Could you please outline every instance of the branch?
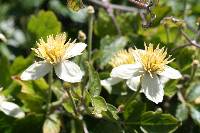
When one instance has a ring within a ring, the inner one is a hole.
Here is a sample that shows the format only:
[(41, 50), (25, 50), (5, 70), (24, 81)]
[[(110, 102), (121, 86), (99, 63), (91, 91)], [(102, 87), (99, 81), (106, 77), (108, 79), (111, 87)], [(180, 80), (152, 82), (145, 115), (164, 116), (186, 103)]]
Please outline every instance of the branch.
[(200, 44), (197, 43), (196, 40), (194, 40), (190, 39), (188, 35), (182, 30), (181, 29), (181, 33), (190, 44), (198, 48), (200, 48)]
[[(138, 12), (138, 9), (136, 8), (125, 6), (114, 4), (110, 4), (110, 7), (113, 9), (119, 10), (127, 12)], [(100, 1), (96, 0), (88, 0), (91, 2), (97, 5), (101, 6), (105, 8), (107, 8), (107, 4), (104, 3)]]

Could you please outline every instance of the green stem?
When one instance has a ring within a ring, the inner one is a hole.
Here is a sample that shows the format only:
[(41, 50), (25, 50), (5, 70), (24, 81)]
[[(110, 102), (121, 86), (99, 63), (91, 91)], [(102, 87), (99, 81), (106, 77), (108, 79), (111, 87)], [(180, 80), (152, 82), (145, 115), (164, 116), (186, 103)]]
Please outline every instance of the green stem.
[(128, 99), (124, 107), (125, 109), (128, 105), (128, 104), (134, 100), (135, 100), (135, 99), (140, 92), (141, 88), (141, 84), (139, 84), (135, 93), (132, 94)]
[(89, 25), (88, 30), (88, 57), (89, 63), (91, 60), (92, 46), (92, 41), (93, 27), (93, 22), (94, 18), (93, 14), (89, 14), (88, 27)]
[(48, 81), (49, 87), (48, 92), (47, 105), (47, 114), (49, 114), (50, 110), (50, 106), (49, 106), (51, 102), (52, 96), (52, 89), (51, 91), (53, 80), (53, 67), (50, 71), (50, 73), (48, 75)]
[(169, 29), (165, 24), (164, 28), (165, 27), (166, 36), (167, 40), (167, 44), (169, 44), (170, 41), (169, 36)]
[(78, 116), (78, 113), (76, 105), (71, 93), (71, 89), (70, 88), (66, 88), (67, 93), (71, 101), (75, 115)]
[(84, 133), (89, 133), (88, 128), (87, 130), (87, 126), (84, 120), (81, 120), (81, 122)]

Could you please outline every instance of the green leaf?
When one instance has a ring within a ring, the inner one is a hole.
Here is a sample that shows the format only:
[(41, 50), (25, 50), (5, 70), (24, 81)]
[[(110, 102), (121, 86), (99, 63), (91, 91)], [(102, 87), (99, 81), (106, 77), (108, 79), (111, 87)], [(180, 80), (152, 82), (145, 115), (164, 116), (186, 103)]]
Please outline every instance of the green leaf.
[(156, 15), (156, 18), (153, 22), (153, 26), (158, 26), (159, 25), (161, 20), (171, 11), (171, 8), (167, 6), (156, 6), (153, 11), (153, 13), (157, 14)]
[(49, 115), (49, 118), (46, 119), (43, 126), (43, 133), (60, 133), (61, 125), (61, 121), (58, 114), (56, 113), (54, 113), (52, 114)]
[(0, 79), (0, 85), (4, 87), (8, 86), (11, 82), (11, 77), (9, 68), (10, 66), (8, 61), (7, 58), (3, 57), (2, 57), (0, 61), (0, 69), (1, 67), (0, 72), (0, 76), (1, 74)]
[(100, 68), (102, 68), (109, 63), (110, 59), (112, 58), (113, 54), (117, 52), (125, 47), (128, 41), (126, 37), (120, 36), (122, 37), (117, 37), (105, 36), (105, 37), (101, 39), (100, 44), (100, 49), (102, 53), (102, 55), (100, 59)]
[(140, 120), (141, 115), (146, 111), (146, 104), (140, 101), (134, 101), (130, 103), (130, 105), (129, 103), (125, 109), (123, 114), (126, 121), (131, 121), (131, 122), (135, 121), (135, 122)]
[(140, 25), (139, 20), (140, 22), (140, 18), (135, 15), (135, 14), (131, 12), (132, 13), (123, 13), (119, 15), (116, 16), (116, 19), (121, 31), (123, 35), (127, 35), (137, 33), (138, 30)]
[(107, 111), (105, 112), (104, 110), (102, 113), (103, 118), (113, 121), (117, 122), (115, 121), (119, 119), (118, 113), (117, 115), (118, 111), (117, 108), (114, 106), (108, 103), (107, 104)]
[(199, 126), (200, 126), (200, 109), (196, 108), (197, 107), (190, 106), (190, 114), (195, 123)]
[(25, 58), (21, 56), (19, 56), (16, 58), (15, 59), (10, 68), (10, 71), (11, 75), (14, 75), (18, 74), (27, 68), (27, 67), (33, 63), (33, 56), (31, 53), (31, 55), (26, 58)]
[(192, 84), (189, 88), (189, 90), (187, 94), (187, 98), (191, 103), (193, 101), (200, 96), (200, 84), (198, 83), (194, 84)]
[(177, 80), (172, 80), (168, 81), (165, 85), (164, 90), (165, 95), (169, 97), (173, 97), (176, 93), (177, 91), (177, 87), (176, 86), (178, 82)]
[(150, 112), (145, 112), (141, 117), (141, 124), (140, 122), (141, 130), (145, 131), (143, 132), (160, 133), (167, 133), (172, 132), (176, 130), (180, 124), (180, 122), (175, 118), (171, 115), (169, 114), (163, 114), (155, 112), (149, 111)]
[(101, 87), (100, 80), (98, 72), (96, 72), (92, 65), (88, 63), (86, 63), (88, 69), (89, 75), (89, 85), (88, 83), (89, 92), (91, 95), (92, 96), (99, 96), (101, 91)]
[(110, 17), (104, 9), (100, 8), (98, 13), (98, 17), (94, 24), (94, 32), (97, 36), (101, 36), (102, 37), (106, 35), (116, 35), (117, 33), (117, 31), (114, 25), (113, 25), (111, 17)]
[(97, 97), (92, 97), (92, 104), (94, 108), (93, 113), (94, 115), (98, 117), (102, 117), (102, 114), (100, 114), (104, 111), (107, 111), (108, 107), (107, 108), (107, 104), (104, 98), (100, 96), (95, 96)]
[(44, 116), (40, 114), (32, 114), (34, 113), (27, 115), (25, 118), (21, 119), (17, 119), (13, 124), (12, 133), (40, 133), (42, 130), (42, 125), (44, 120)]
[(60, 32), (61, 32), (61, 24), (58, 20), (54, 13), (51, 11), (38, 11), (40, 12), (36, 15), (31, 16), (31, 17), (28, 23), (28, 29), (31, 33), (35, 34), (37, 38), (44, 37), (45, 37), (51, 34), (56, 34)]
[(6, 132), (11, 133), (13, 125), (15, 119), (12, 117), (10, 117), (6, 115), (2, 112), (0, 110), (0, 132), (3, 133), (8, 133)]
[(67, 4), (68, 8), (74, 11), (79, 11), (83, 6), (83, 4), (82, 0), (67, 0)]
[(178, 105), (178, 106), (176, 110), (176, 118), (177, 118), (181, 121), (183, 121), (187, 119), (188, 117), (188, 115), (189, 111), (187, 106), (185, 105), (187, 104), (182, 104)]
[(21, 87), (21, 92), (17, 94), (17, 96), (21, 101), (23, 104), (23, 108), (28, 112), (32, 111), (35, 112), (40, 112), (42, 111), (42, 107), (44, 103), (46, 100), (46, 91), (48, 87), (48, 85), (45, 80), (41, 78), (41, 79), (36, 80), (32, 81), (23, 81), (17, 78), (13, 78), (15, 82), (17, 82)]
[(113, 118), (116, 120), (120, 119), (119, 118), (118, 114), (117, 116), (118, 111), (116, 107), (112, 105), (107, 103), (108, 112), (110, 112), (111, 113)]
[(27, 112), (42, 112), (42, 107), (45, 102), (45, 101), (46, 100), (41, 97), (37, 95), (30, 94), (24, 93), (20, 93), (19, 92), (18, 97), (21, 101), (23, 104), (22, 108)]

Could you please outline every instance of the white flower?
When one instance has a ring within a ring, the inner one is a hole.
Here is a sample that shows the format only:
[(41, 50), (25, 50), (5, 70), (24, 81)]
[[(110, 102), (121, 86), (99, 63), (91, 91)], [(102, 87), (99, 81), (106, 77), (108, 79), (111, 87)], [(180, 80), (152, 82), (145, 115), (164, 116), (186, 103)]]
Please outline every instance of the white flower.
[(15, 118), (20, 118), (18, 119), (25, 117), (25, 114), (20, 108), (17, 104), (10, 102), (6, 101), (6, 98), (2, 95), (0, 95), (0, 111), (4, 112), (5, 114), (11, 116)]
[[(114, 55), (111, 59), (110, 63), (109, 64), (114, 68), (124, 64), (134, 64), (135, 62), (134, 55), (133, 57), (133, 52), (134, 50), (130, 48), (127, 52), (127, 50), (121, 50), (119, 51), (115, 54)], [(114, 85), (124, 80), (124, 78), (114, 77), (110, 77), (110, 78), (102, 80), (101, 79), (101, 84), (110, 94), (112, 90), (112, 85)], [(140, 78), (138, 77), (134, 77), (126, 81), (126, 83), (129, 87), (130, 89), (135, 90), (136, 90), (137, 87), (140, 81)], [(130, 82), (133, 85), (131, 86), (130, 87)]]
[(55, 72), (58, 77), (64, 81), (73, 83), (76, 82), (80, 82), (84, 74), (81, 70), (79, 66), (72, 62), (68, 60), (69, 58), (82, 54), (81, 52), (86, 48), (86, 44), (84, 43), (80, 43), (70, 42), (70, 39), (67, 43), (66, 40), (66, 35), (64, 32), (63, 34), (59, 34), (54, 37), (51, 35), (47, 37), (47, 42), (46, 42), (42, 39), (41, 38), (37, 44), (38, 48), (33, 48), (32, 50), (37, 54), (35, 55), (45, 60), (37, 62), (36, 62), (26, 69), (21, 75), (21, 79), (24, 80), (34, 80), (39, 78), (47, 74), (53, 67), (55, 70)]
[(145, 43), (145, 50), (136, 50), (135, 53), (135, 57), (136, 63), (134, 64), (127, 64), (121, 65), (113, 69), (111, 73), (111, 77), (126, 79), (130, 81), (128, 84), (129, 87), (135, 88), (135, 84), (131, 84), (131, 79), (134, 77), (141, 77), (141, 92), (143, 92), (149, 100), (153, 101), (157, 104), (163, 100), (164, 92), (163, 88), (163, 84), (161, 83), (160, 76), (163, 76), (167, 78), (173, 79), (177, 79), (182, 77), (182, 76), (179, 71), (176, 70), (166, 65), (169, 63), (174, 59), (170, 60), (168, 59), (172, 56), (167, 57), (167, 53), (165, 49), (164, 48), (160, 49), (158, 45), (156, 49), (153, 49), (153, 45), (151, 44), (150, 43), (148, 48), (146, 45)]

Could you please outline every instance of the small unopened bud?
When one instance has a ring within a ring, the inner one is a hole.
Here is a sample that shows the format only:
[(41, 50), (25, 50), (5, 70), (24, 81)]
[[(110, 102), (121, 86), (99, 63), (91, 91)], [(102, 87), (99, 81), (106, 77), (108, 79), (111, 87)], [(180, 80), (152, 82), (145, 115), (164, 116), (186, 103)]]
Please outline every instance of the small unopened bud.
[(118, 113), (120, 113), (124, 112), (124, 107), (125, 109), (124, 105), (119, 105), (118, 110), (117, 108)]
[(200, 104), (200, 96), (198, 97), (194, 100), (195, 105), (196, 104)]
[(79, 41), (84, 42), (85, 42), (86, 38), (86, 34), (82, 31), (80, 30), (78, 33), (78, 37)]
[(3, 42), (7, 42), (7, 40), (5, 36), (1, 33), (0, 34), (0, 40)]
[(162, 113), (163, 112), (162, 108), (157, 108), (156, 111), (158, 113)]
[(95, 12), (94, 7), (92, 6), (88, 6), (87, 9), (88, 14), (94, 14)]
[(197, 68), (199, 65), (199, 61), (197, 60), (193, 60), (193, 62), (192, 63), (193, 67)]

